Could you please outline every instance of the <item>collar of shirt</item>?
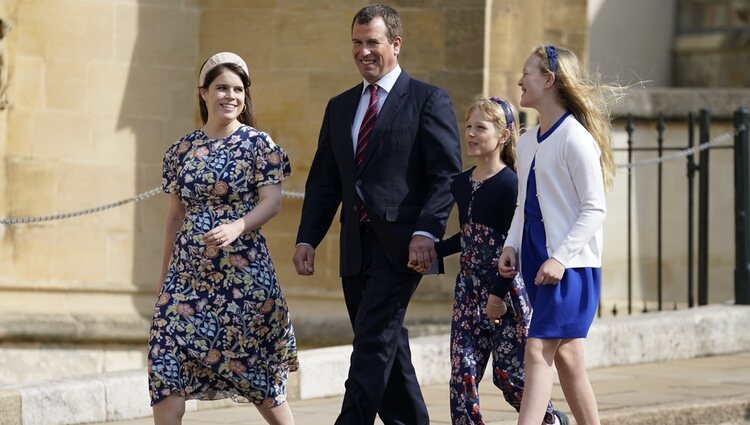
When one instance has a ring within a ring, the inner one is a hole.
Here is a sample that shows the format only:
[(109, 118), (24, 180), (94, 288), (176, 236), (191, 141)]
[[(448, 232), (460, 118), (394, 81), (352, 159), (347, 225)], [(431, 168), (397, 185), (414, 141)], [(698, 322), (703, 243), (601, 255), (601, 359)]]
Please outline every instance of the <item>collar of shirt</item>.
[[(395, 65), (397, 66), (375, 83), (379, 86), (379, 91), (381, 89), (388, 93), (391, 91), (402, 71), (399, 65)], [(363, 79), (363, 86), (361, 95), (365, 94), (370, 83)]]

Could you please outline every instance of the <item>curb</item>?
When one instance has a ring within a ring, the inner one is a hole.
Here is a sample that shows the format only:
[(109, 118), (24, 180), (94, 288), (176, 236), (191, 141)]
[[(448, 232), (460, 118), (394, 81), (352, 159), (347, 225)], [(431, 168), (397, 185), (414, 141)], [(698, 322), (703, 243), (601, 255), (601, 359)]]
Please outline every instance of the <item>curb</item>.
[[(683, 310), (655, 313), (643, 316), (600, 319), (592, 327), (586, 345), (587, 364), (591, 368), (685, 359), (704, 356), (750, 351), (750, 332), (745, 331), (750, 319), (750, 306), (733, 306), (716, 305)], [(0, 389), (0, 425), (65, 425), (122, 420), (151, 415), (146, 370), (136, 370), (9, 386)], [(746, 419), (750, 411), (750, 395), (735, 399), (708, 400), (703, 403), (672, 404), (630, 409), (626, 411), (602, 411), (602, 424), (692, 424), (713, 423), (724, 414), (730, 420)], [(351, 352), (349, 345), (299, 351), (300, 368), (298, 373), (291, 374), (288, 386), (289, 400), (303, 400), (342, 395)], [(413, 362), (421, 385), (447, 384), (450, 373), (448, 335), (412, 338), (411, 343)], [(234, 405), (231, 401), (206, 402), (193, 400), (187, 403), (187, 411), (203, 410)]]
[(601, 421), (602, 425), (650, 425), (654, 424), (669, 425), (685, 425), (718, 424), (739, 421), (745, 421), (750, 420), (750, 395), (725, 398), (710, 399), (698, 402), (690, 402), (670, 403), (639, 408), (621, 409), (602, 413)]

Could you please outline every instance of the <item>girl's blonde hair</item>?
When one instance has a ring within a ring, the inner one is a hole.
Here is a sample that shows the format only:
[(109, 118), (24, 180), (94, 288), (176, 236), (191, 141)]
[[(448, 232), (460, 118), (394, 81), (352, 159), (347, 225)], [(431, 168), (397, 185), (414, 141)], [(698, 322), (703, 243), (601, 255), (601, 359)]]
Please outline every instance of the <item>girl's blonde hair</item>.
[(510, 136), (504, 145), (500, 150), (500, 159), (511, 169), (515, 170), (516, 150), (516, 146), (518, 138), (518, 115), (510, 102), (496, 97), (488, 98), (477, 96), (474, 101), (468, 108), (465, 115), (465, 120), (468, 121), (472, 113), (478, 109), (488, 121), (492, 122), (497, 132), (501, 132), (506, 129), (510, 132)]
[(615, 174), (615, 167), (611, 143), (611, 119), (610, 104), (623, 96), (623, 87), (604, 85), (589, 78), (588, 74), (573, 52), (565, 48), (548, 45), (540, 45), (534, 49), (533, 53), (541, 59), (541, 71), (555, 74), (555, 83), (561, 103), (592, 135), (601, 151), (600, 162), (605, 189), (611, 188)]

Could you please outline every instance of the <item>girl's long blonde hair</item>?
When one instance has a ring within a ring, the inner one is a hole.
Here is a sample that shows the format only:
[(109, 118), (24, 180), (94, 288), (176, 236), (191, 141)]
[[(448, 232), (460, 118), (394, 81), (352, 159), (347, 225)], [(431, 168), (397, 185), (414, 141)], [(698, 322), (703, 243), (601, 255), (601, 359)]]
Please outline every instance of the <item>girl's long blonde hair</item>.
[[(509, 167), (515, 171), (516, 153), (516, 146), (518, 138), (518, 115), (509, 101), (493, 97), (488, 99), (482, 96), (477, 96), (474, 101), (467, 109), (464, 120), (468, 121), (472, 113), (476, 110), (480, 110), (487, 120), (492, 122), (498, 134), (508, 128), (510, 135), (504, 146), (500, 150), (500, 159)], [(504, 102), (509, 112), (512, 117), (512, 121), (509, 127), (505, 111), (499, 102)]]
[[(622, 98), (624, 91), (623, 87), (612, 85), (604, 85), (589, 78), (587, 71), (581, 65), (575, 54), (566, 48), (541, 45), (534, 49), (533, 53), (541, 59), (541, 71), (555, 74), (555, 84), (561, 104), (591, 133), (601, 151), (600, 162), (605, 190), (611, 188), (614, 180), (615, 172), (615, 167), (612, 149), (612, 136), (610, 104)], [(556, 72), (551, 71), (548, 49), (557, 54), (553, 60), (556, 64)]]

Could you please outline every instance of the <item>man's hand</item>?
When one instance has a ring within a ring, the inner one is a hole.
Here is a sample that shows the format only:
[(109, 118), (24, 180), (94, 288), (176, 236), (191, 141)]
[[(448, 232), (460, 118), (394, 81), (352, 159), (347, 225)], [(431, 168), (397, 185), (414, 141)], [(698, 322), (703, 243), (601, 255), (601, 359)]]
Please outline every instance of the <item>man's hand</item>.
[(294, 255), (292, 260), (296, 270), (299, 275), (308, 276), (314, 274), (314, 264), (315, 250), (310, 244), (300, 244), (296, 246)]
[(414, 235), (411, 240), (409, 246), (409, 261), (407, 265), (410, 268), (420, 273), (425, 273), (430, 267), (433, 261), (437, 258), (437, 254), (435, 250), (435, 241), (428, 237), (420, 235)]

